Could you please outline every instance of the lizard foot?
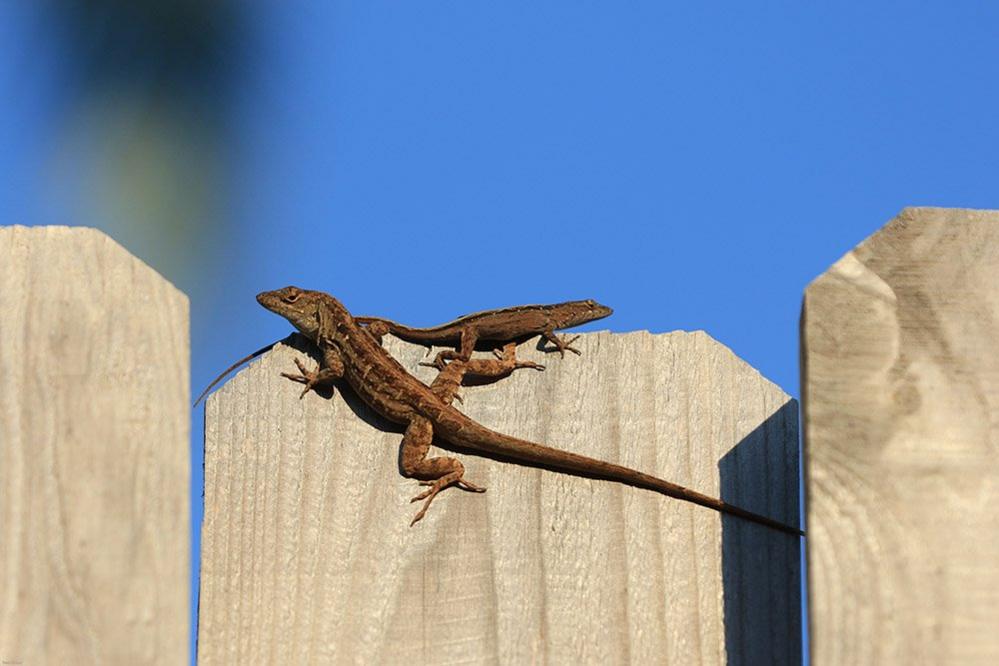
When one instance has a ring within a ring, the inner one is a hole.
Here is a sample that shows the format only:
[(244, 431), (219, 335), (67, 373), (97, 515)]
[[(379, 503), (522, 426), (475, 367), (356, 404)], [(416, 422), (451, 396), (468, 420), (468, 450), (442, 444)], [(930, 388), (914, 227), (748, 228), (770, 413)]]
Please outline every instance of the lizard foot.
[[(513, 362), (512, 369), (529, 368), (544, 371), (547, 366), (533, 362), (516, 359)], [(496, 358), (506, 362), (510, 362), (509, 354), (504, 351), (498, 350), (493, 350), (493, 353)]]
[(312, 371), (307, 369), (300, 360), (296, 357), (295, 362), (301, 374), (296, 375), (289, 373), (282, 373), (282, 376), (296, 382), (306, 385), (300, 395), (301, 400), (310, 390), (314, 390), (317, 385), (322, 382), (324, 378), (320, 376), (321, 372), (317, 370)]
[(419, 365), (427, 367), (433, 367), (443, 371), (447, 365), (447, 361), (456, 360), (458, 359), (467, 361), (468, 359), (462, 358), (460, 354), (453, 350), (441, 350), (431, 362), (420, 362)]
[(581, 352), (577, 349), (571, 346), (580, 336), (577, 335), (567, 340), (554, 335), (546, 336), (548, 340), (555, 344), (556, 348), (557, 349), (548, 351), (559, 351), (560, 357), (564, 358), (565, 351), (570, 351), (581, 356)]
[(454, 484), (463, 490), (481, 493), (486, 491), (486, 488), (475, 485), (463, 479), (455, 474), (448, 474), (434, 481), (421, 481), (420, 486), (429, 486), (429, 489), (411, 499), (411, 503), (416, 501), (425, 500), (424, 504), (411, 521), (410, 526), (414, 525), (424, 517), (431, 503), (440, 491)]

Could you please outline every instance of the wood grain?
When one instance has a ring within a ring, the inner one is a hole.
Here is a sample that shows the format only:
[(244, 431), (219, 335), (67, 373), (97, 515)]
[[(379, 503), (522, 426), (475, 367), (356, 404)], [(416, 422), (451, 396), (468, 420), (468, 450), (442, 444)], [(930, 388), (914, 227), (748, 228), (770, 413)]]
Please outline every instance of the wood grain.
[(0, 227), (0, 593), (0, 661), (27, 664), (185, 664), (189, 649), (189, 358), (187, 298), (162, 278), (100, 232), (92, 229), (59, 227)]
[[(374, 417), (350, 392), (298, 397), (300, 387), (279, 376), (303, 353), (281, 344), (210, 397), (206, 410), (206, 484), (199, 636), (199, 663), (623, 663), (801, 663), (799, 539), (646, 491), (461, 454), (469, 480), (489, 487), (482, 496), (449, 489), (435, 502), (425, 520), (410, 529), (418, 485), (398, 474), (399, 434)], [(796, 525), (798, 517), (797, 403), (722, 346), (702, 333), (586, 334), (577, 343), (583, 357), (543, 355), (530, 344), (520, 346), (519, 355), (549, 365), (545, 373), (523, 370), (497, 384), (464, 388), (462, 410), (488, 426), (507, 433), (635, 467)], [(425, 350), (386, 337), (386, 347), (413, 373), (429, 382), (434, 371), (417, 366)]]
[(812, 653), (814, 664), (999, 664), (999, 396), (999, 212), (925, 208), (908, 209), (844, 257), (807, 288), (802, 329), (804, 405), (808, 454), (809, 554)]

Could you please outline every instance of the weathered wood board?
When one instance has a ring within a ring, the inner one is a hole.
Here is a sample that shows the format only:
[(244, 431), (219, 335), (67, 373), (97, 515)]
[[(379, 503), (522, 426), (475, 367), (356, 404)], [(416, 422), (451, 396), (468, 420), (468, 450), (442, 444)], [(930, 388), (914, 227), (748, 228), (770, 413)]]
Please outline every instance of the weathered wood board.
[[(433, 504), (425, 520), (410, 528), (418, 485), (398, 474), (399, 439), (348, 391), (298, 398), (301, 387), (281, 377), (303, 353), (281, 344), (210, 397), (206, 410), (206, 481), (198, 658), (202, 665), (245, 663), (547, 663), (800, 664), (801, 655), (799, 539), (642, 490), (464, 455), (468, 479), (489, 487), (481, 496), (449, 488)], [(519, 347), (519, 356), (549, 365), (544, 373), (522, 370), (496, 384), (464, 388), (463, 412), (500, 431), (637, 468), (796, 525), (799, 517), (797, 403), (705, 333), (586, 334), (577, 343), (583, 356), (544, 355), (529, 344)], [(435, 371), (417, 366), (425, 350), (386, 337), (386, 347), (412, 372), (429, 383)]]
[(999, 212), (925, 208), (908, 209), (846, 255), (806, 289), (802, 329), (803, 389), (806, 441), (812, 662), (818, 666), (848, 664), (999, 664), (999, 336)]
[(189, 441), (190, 437), (188, 303), (184, 295), (102, 233), (92, 229), (59, 227), (0, 227), (0, 660), (5, 664), (186, 664), (189, 650)]

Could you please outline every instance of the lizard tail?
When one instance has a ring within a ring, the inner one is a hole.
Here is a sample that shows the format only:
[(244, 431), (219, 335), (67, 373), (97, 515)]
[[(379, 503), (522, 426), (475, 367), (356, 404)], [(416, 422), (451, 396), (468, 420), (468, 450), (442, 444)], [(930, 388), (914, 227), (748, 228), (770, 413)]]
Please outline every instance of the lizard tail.
[(797, 536), (805, 536), (803, 530), (703, 494), (685, 487), (630, 468), (566, 451), (555, 449), (493, 431), (461, 415), (459, 419), (442, 419), (435, 429), (447, 441), (459, 446), (488, 453), (517, 462), (528, 463), (575, 475), (619, 482), (628, 485), (653, 491), (744, 519)]
[[(359, 325), (368, 326), (375, 324), (384, 324), (392, 335), (405, 341), (420, 344), (426, 344), (429, 338), (442, 344), (447, 341), (438, 339), (436, 335), (441, 331), (447, 329), (448, 325), (424, 328), (414, 328), (395, 321), (378, 317), (358, 316), (353, 319)], [(457, 332), (454, 336), (455, 342), (461, 337)]]

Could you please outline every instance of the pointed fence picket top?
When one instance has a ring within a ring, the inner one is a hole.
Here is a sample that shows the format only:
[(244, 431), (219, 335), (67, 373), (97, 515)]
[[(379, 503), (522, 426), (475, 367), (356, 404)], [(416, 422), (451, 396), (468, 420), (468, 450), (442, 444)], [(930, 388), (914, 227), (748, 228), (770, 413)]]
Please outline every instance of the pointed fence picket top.
[[(210, 397), (206, 409), (205, 497), (198, 662), (205, 666), (242, 663), (659, 663), (800, 664), (801, 656), (799, 538), (647, 491), (461, 454), (469, 480), (489, 487), (483, 495), (448, 489), (434, 502), (425, 520), (410, 528), (418, 486), (398, 473), (399, 429), (372, 414), (349, 389), (299, 397), (300, 386), (280, 377), (304, 351), (281, 344)], [(529, 344), (519, 347), (519, 356), (548, 364), (545, 372), (522, 370), (495, 384), (464, 388), (462, 412), (501, 432), (634, 467), (794, 525), (799, 520), (797, 403), (705, 333), (587, 333), (576, 343), (583, 356), (544, 355)], [(386, 348), (411, 372), (429, 382), (435, 371), (418, 366), (425, 350), (386, 337)]]
[(102, 233), (82, 227), (0, 227), (0, 663), (9, 664), (178, 664), (187, 662), (189, 647), (189, 350), (187, 297)]
[(812, 663), (821, 666), (847, 664), (999, 664), (999, 404), (999, 212), (932, 208), (909, 208), (838, 261), (806, 289), (802, 327), (802, 371), (806, 442)]

